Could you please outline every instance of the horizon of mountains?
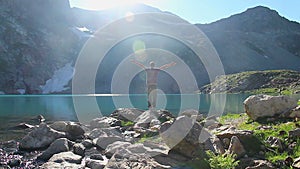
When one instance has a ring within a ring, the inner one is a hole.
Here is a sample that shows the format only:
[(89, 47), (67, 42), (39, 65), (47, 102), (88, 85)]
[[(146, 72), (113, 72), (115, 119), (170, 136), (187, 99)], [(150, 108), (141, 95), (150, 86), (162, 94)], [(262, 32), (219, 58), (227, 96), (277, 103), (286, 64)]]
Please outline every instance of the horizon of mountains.
[[(55, 0), (51, 1), (39, 0), (30, 0), (26, 1), (18, 0), (2, 0), (0, 4), (0, 89), (3, 93), (14, 94), (23, 93), (27, 94), (42, 93), (47, 88), (47, 93), (70, 93), (71, 84), (70, 79), (60, 84), (58, 70), (65, 68), (67, 64), (74, 66), (78, 54), (88, 38), (93, 38), (92, 34), (102, 26), (122, 16), (125, 11), (114, 9), (102, 11), (92, 11), (75, 8), (70, 8), (69, 0)], [(209, 24), (196, 24), (197, 27), (203, 31), (213, 44), (217, 51), (227, 74), (256, 70), (263, 70), (286, 69), (300, 71), (300, 24), (282, 17), (277, 12), (266, 7), (259, 6)], [(198, 88), (210, 83), (205, 68), (192, 51), (179, 42), (165, 37), (144, 35), (132, 37), (114, 47), (107, 55), (101, 64), (106, 74), (97, 74), (96, 87), (96, 93), (109, 93), (112, 76), (116, 68), (124, 58), (132, 53), (132, 42), (137, 39), (141, 39), (145, 42), (147, 47), (160, 48), (174, 53), (187, 63), (197, 78)], [(175, 85), (170, 90), (168, 84), (177, 83), (166, 72), (159, 76), (160, 88), (167, 93), (177, 93), (179, 88)], [(129, 90), (133, 93), (143, 93), (145, 89), (142, 72), (132, 80)], [(143, 5), (130, 6), (130, 11), (134, 13), (153, 12), (163, 12), (158, 9)], [(102, 72), (101, 68), (97, 71)]]

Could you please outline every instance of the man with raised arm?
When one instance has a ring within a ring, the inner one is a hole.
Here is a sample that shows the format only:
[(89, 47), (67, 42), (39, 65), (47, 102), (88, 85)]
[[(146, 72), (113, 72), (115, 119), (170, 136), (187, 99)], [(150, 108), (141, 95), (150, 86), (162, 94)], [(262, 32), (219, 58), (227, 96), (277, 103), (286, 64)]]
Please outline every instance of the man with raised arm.
[(156, 108), (157, 92), (157, 80), (158, 74), (161, 70), (166, 69), (177, 64), (174, 62), (167, 64), (166, 64), (160, 67), (155, 67), (155, 64), (152, 60), (150, 63), (150, 67), (147, 67), (141, 63), (134, 60), (131, 61), (131, 62), (139, 66), (145, 70), (146, 72), (146, 80), (148, 99), (148, 108), (150, 109), (154, 109)]

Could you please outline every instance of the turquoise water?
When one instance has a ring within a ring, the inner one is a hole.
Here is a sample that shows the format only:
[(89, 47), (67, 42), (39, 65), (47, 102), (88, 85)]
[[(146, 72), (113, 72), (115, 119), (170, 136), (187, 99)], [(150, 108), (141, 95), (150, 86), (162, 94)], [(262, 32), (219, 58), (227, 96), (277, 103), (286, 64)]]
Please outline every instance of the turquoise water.
[[(41, 114), (48, 120), (68, 120), (77, 121), (79, 116), (83, 116), (87, 117), (92, 114), (90, 118), (92, 118), (103, 115), (108, 115), (118, 108), (128, 108), (133, 107), (145, 110), (147, 109), (147, 96), (142, 94), (130, 95), (111, 95), (97, 95), (96, 96), (90, 95), (0, 95), (0, 128), (5, 126), (10, 122), (16, 122), (14, 123), (25, 121)], [(159, 95), (158, 98), (157, 105), (158, 109), (167, 109), (176, 115), (181, 111), (188, 109), (198, 109), (203, 113), (207, 113), (211, 111), (219, 111), (219, 109), (213, 109), (221, 105), (220, 97), (226, 97), (226, 104), (223, 112), (239, 113), (244, 112), (243, 102), (250, 94), (234, 94), (218, 95), (196, 94), (188, 94), (178, 95), (174, 94), (172, 95)], [(91, 102), (94, 98), (97, 104), (92, 105)], [(95, 110), (95, 106), (100, 110), (101, 114)], [(296, 95), (295, 97), (299, 99), (300, 95)], [(78, 109), (78, 104), (82, 111)]]
[[(112, 95), (106, 94), (108, 95), (0, 95), (0, 141), (15, 139), (19, 139), (24, 134), (24, 130), (19, 130), (14, 128), (18, 123), (25, 122), (31, 124), (37, 123), (36, 116), (43, 115), (47, 121), (64, 120), (78, 121), (82, 122), (89, 121), (94, 118), (108, 115), (118, 108), (136, 108), (146, 110), (147, 108), (147, 96), (142, 94), (128, 95)], [(234, 94), (218, 95), (196, 94), (183, 94), (179, 95), (173, 94), (171, 95), (158, 95), (157, 108), (169, 110), (171, 112), (175, 115), (187, 109), (197, 109), (202, 113), (216, 113), (220, 115), (223, 112), (239, 113), (244, 112), (243, 102), (250, 94)], [(222, 109), (222, 99), (226, 98), (226, 103), (224, 109)], [(294, 95), (295, 98), (300, 99), (300, 95)], [(220, 110), (224, 110), (221, 113)]]

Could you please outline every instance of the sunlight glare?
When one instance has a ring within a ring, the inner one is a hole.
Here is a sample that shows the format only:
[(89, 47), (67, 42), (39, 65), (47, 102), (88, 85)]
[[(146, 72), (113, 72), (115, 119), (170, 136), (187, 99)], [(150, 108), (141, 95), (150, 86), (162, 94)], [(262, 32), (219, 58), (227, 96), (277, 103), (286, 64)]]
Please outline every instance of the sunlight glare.
[(92, 0), (88, 0), (89, 4), (89, 6), (94, 6), (92, 7), (96, 10), (101, 10), (119, 7), (129, 6), (139, 3), (144, 3), (144, 1), (140, 0), (112, 0), (106, 1)]
[(146, 47), (145, 43), (141, 40), (135, 40), (133, 43), (133, 44), (132, 48), (136, 58), (136, 60), (141, 61), (142, 61), (146, 60), (147, 56), (146, 49)]

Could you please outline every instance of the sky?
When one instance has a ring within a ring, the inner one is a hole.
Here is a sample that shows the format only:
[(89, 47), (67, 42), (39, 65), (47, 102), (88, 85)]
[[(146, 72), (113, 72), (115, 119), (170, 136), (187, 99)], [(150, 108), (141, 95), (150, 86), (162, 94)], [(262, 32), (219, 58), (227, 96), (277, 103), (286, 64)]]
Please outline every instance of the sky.
[(163, 11), (168, 11), (175, 14), (188, 21), (192, 23), (210, 23), (218, 20), (224, 18), (228, 17), (234, 14), (240, 13), (246, 10), (246, 9), (260, 5), (265, 6), (278, 11), (280, 15), (285, 17), (290, 20), (300, 22), (300, 0), (70, 0), (71, 7), (78, 7), (86, 9), (97, 10), (101, 10), (114, 7), (116, 4), (121, 5), (138, 2), (142, 3), (158, 8)]

